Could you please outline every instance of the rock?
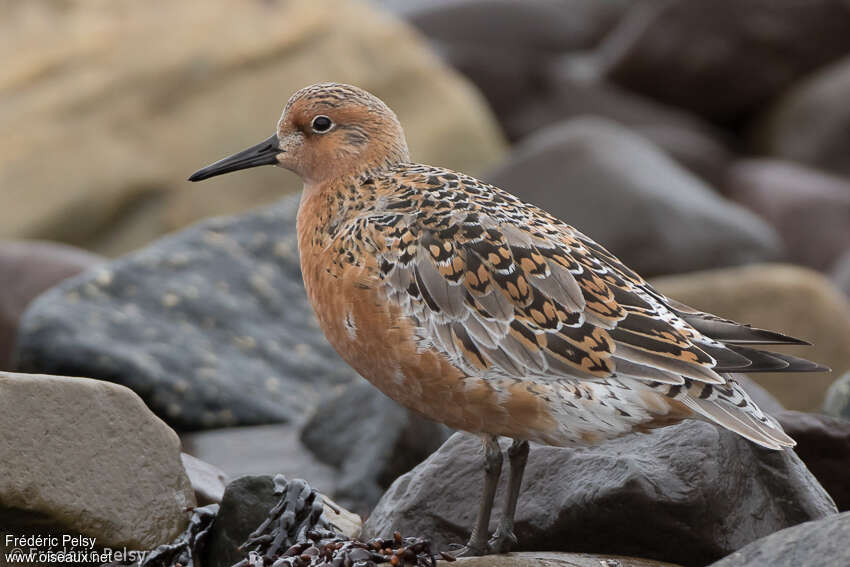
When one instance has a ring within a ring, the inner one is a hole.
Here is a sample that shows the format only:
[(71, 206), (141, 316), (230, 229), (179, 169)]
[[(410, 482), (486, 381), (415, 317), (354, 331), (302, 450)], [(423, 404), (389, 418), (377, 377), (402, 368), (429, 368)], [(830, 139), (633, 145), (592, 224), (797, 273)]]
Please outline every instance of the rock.
[(664, 150), (680, 164), (712, 183), (721, 182), (730, 158), (723, 134), (694, 115), (639, 96), (615, 85), (592, 78), (581, 78), (573, 57), (567, 57), (550, 72), (551, 76), (547, 81), (552, 83), (534, 98), (512, 108), (510, 112), (498, 113), (509, 139), (519, 140), (543, 128), (568, 119), (584, 116), (594, 116), (608, 119), (630, 128)]
[[(202, 563), (206, 567), (230, 567), (244, 558), (245, 554), (239, 552), (238, 547), (247, 540), (249, 535), (268, 517), (270, 511), (281, 499), (274, 491), (274, 482), (271, 476), (244, 476), (233, 481), (227, 486), (216, 521), (214, 525)], [(324, 511), (325, 517), (339, 527), (349, 538), (359, 534), (361, 523), (359, 517), (342, 509), (338, 513), (328, 506), (326, 500)], [(336, 524), (337, 520), (344, 525)]]
[[(97, 546), (147, 549), (169, 542), (181, 532), (187, 523), (189, 510), (196, 505), (191, 486), (181, 463), (179, 440), (176, 434), (146, 408), (142, 400), (127, 388), (101, 381), (59, 376), (14, 374), (2, 372), (0, 376), (0, 430), (13, 433), (0, 437), (0, 460), (3, 464), (3, 473), (0, 477), (0, 496), (2, 524), (9, 532), (39, 530), (43, 522), (96, 538)], [(34, 526), (31, 522), (34, 516), (39, 520)]]
[(804, 2), (793, 0), (724, 0), (708, 3), (698, 0), (676, 0), (664, 2), (644, 2), (631, 9), (600, 46), (608, 78), (631, 89), (672, 105), (692, 110), (715, 121), (731, 123), (744, 119), (799, 78), (819, 67), (850, 52), (850, 7), (842, 0), (815, 0)]
[(302, 429), (301, 441), (319, 460), (339, 470), (339, 483), (332, 495), (347, 508), (363, 514), (372, 508), (387, 487), (399, 476), (417, 465), (441, 445), (452, 434), (448, 428), (411, 412), (390, 399), (363, 379), (348, 386), (341, 392), (320, 403)]
[(847, 250), (835, 263), (831, 275), (833, 282), (850, 298), (850, 250)]
[(180, 430), (293, 421), (306, 415), (318, 400), (323, 389), (355, 379), (358, 375), (336, 355), (324, 338), (303, 288), (295, 236), (296, 197), (288, 197), (275, 205), (240, 216), (210, 220), (169, 237), (50, 290), (33, 303), (21, 319), (17, 352), (18, 367), (24, 371), (81, 375), (118, 382), (135, 390), (158, 415)]
[(765, 219), (778, 231), (784, 242), (788, 257), (795, 262), (823, 271), (831, 267), (842, 253), (850, 248), (850, 180), (830, 175), (790, 162), (766, 159), (740, 160), (729, 169), (726, 185), (727, 195)]
[(823, 411), (830, 416), (850, 419), (850, 372), (847, 372), (834, 381), (829, 387), (825, 396), (823, 407)]
[(454, 564), (458, 567), (678, 567), (672, 564), (636, 558), (617, 556), (576, 553), (542, 552), (520, 552), (503, 555), (493, 555), (481, 557), (461, 558)]
[(850, 164), (847, 159), (850, 148), (850, 108), (846, 103), (850, 95), (850, 55), (797, 83), (779, 98), (755, 124), (751, 131), (753, 149), (758, 152), (808, 164), (844, 175), (850, 175)]
[(203, 506), (215, 503), (220, 503), (229, 479), (225, 473), (216, 467), (186, 453), (181, 453), (181, 459), (185, 470), (195, 494), (198, 505)]
[(432, 40), (497, 47), (512, 50), (555, 54), (591, 47), (610, 29), (628, 7), (629, 1), (619, 0), (600, 2), (593, 0), (530, 0), (519, 4), (510, 0), (438, 0), (411, 6), (401, 12), (407, 20)]
[(434, 2), (422, 2), (401, 11), (405, 18), (431, 39), (431, 43), (444, 59), (468, 78), (478, 87), (504, 125), (515, 110), (523, 107), (547, 88), (548, 68), (558, 60), (562, 53), (591, 47), (610, 29), (628, 7), (629, 2), (620, 0), (601, 2), (593, 0), (533, 0), (520, 3), (509, 0), (443, 0)]
[(777, 258), (781, 253), (778, 236), (768, 225), (751, 213), (718, 197), (708, 186), (676, 165), (647, 141), (624, 128), (606, 120), (583, 118), (552, 126), (530, 137), (517, 146), (507, 162), (486, 177), (489, 181), (544, 209), (581, 230), (608, 248), (629, 266), (645, 276), (683, 272), (719, 266), (741, 264)]
[(41, 293), (59, 282), (103, 261), (101, 257), (73, 247), (56, 243), (30, 241), (8, 242), (0, 242), (0, 326), (0, 370), (10, 370), (12, 365), (11, 357), (20, 317), (29, 303)]
[(776, 416), (785, 431), (798, 443), (794, 450), (834, 500), (839, 511), (850, 511), (850, 485), (848, 485), (848, 471), (850, 471), (850, 420), (793, 411), (784, 411)]
[(740, 322), (785, 333), (811, 342), (812, 346), (805, 347), (795, 346), (786, 347), (771, 345), (768, 349), (814, 360), (831, 368), (833, 373), (757, 373), (748, 375), (771, 393), (787, 408), (802, 411), (816, 411), (820, 408), (825, 392), (836, 376), (850, 368), (850, 303), (824, 276), (810, 270), (788, 265), (762, 265), (709, 271), (673, 277), (658, 278), (652, 282), (662, 292), (671, 297), (699, 309)]
[(715, 563), (709, 567), (746, 567), (764, 565), (775, 567), (796, 567), (806, 565), (850, 565), (850, 549), (846, 544), (850, 535), (850, 511), (839, 515), (831, 516), (822, 520), (807, 522), (778, 532), (756, 541)]
[[(690, 421), (642, 435), (632, 435), (597, 446), (569, 449), (532, 445), (517, 513), (518, 551), (603, 552), (698, 566), (720, 558), (748, 543), (784, 527), (836, 513), (833, 502), (793, 451), (775, 452), (759, 448), (735, 434), (704, 422)], [(468, 434), (454, 434), (434, 455), (395, 482), (382, 498), (363, 527), (365, 538), (396, 531), (429, 534), (437, 550), (466, 540), (476, 512), (482, 481), (481, 440)], [(503, 476), (490, 529), (494, 528), (501, 509), (507, 474)]]
[[(269, 134), (290, 94), (314, 82), (332, 80), (357, 84), (384, 99), (398, 114), (404, 126), (415, 159), (474, 172), (501, 158), (503, 141), (485, 103), (469, 84), (440, 60), (410, 26), (365, 4), (349, 0), (268, 2), (250, 2), (236, 10), (227, 0), (208, 1), (204, 8), (159, 0), (153, 3), (111, 2), (106, 11), (100, 3), (74, 2), (60, 6), (45, 0), (0, 7), (0, 53), (15, 55), (0, 70), (0, 86), (4, 103), (0, 108), (0, 178), (5, 198), (0, 209), (0, 238), (45, 238), (73, 243), (111, 255), (135, 249), (155, 237), (206, 216), (249, 209), (301, 188), (297, 177), (269, 168), (192, 187), (185, 180), (187, 175), (201, 166), (256, 142)], [(63, 148), (50, 152), (50, 167), (45, 167), (45, 148)], [(327, 22), (339, 22), (329, 34)]]
[(319, 461), (299, 440), (300, 426), (296, 424), (270, 425), (216, 429), (183, 434), (181, 438), (185, 452), (220, 469), (231, 479), (247, 475), (267, 475), (279, 473), (289, 478), (308, 478), (312, 486), (326, 494), (334, 493), (339, 482), (338, 473), (334, 468)]

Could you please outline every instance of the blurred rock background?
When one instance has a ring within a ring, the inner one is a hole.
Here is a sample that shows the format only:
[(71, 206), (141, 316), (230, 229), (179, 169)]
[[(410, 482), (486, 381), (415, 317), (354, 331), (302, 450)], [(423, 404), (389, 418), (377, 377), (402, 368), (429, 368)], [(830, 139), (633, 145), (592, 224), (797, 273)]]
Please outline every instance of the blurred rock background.
[[(800, 442), (798, 453), (841, 509), (846, 511), (850, 401), (850, 10), (850, 0), (321, 0), (211, 0), (199, 6), (163, 0), (36, 0), (0, 3), (0, 319), (0, 370), (98, 378), (127, 386), (182, 437), (184, 450), (222, 469), (221, 478), (280, 472), (306, 478), (359, 513), (370, 512), (388, 487), (395, 486), (382, 505), (388, 519), (411, 481), (443, 470), (427, 463), (395, 481), (437, 449), (451, 432), (408, 413), (373, 389), (338, 359), (321, 336), (301, 286), (293, 228), (299, 180), (287, 171), (265, 167), (195, 185), (184, 179), (197, 168), (267, 136), (291, 92), (313, 82), (331, 80), (356, 84), (380, 96), (400, 115), (415, 160), (471, 172), (545, 208), (604, 244), (670, 296), (722, 316), (789, 333), (814, 344), (788, 351), (832, 366), (832, 374), (755, 375), (747, 386), (778, 414)], [(702, 533), (707, 542), (691, 555), (635, 544), (628, 553), (687, 564), (703, 564), (739, 546)], [(810, 500), (813, 488), (795, 476), (782, 490)], [(820, 517), (795, 512), (771, 527)], [(539, 550), (547, 536), (530, 526)], [(753, 467), (771, 467), (745, 451)]]

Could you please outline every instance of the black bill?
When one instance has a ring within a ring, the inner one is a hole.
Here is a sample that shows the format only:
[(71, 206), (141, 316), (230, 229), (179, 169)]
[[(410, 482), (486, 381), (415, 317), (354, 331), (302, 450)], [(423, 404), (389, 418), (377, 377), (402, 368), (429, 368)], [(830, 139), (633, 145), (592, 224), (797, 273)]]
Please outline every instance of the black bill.
[(193, 173), (187, 180), (196, 182), (229, 172), (265, 165), (277, 165), (276, 157), (280, 152), (276, 133), (262, 142), (230, 156), (222, 159)]

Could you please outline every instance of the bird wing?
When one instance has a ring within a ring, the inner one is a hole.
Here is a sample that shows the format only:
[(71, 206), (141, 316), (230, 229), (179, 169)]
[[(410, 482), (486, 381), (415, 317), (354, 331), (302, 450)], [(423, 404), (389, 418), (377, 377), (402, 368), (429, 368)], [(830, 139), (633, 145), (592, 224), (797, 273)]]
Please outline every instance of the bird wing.
[[(617, 376), (668, 384), (683, 384), (687, 380), (708, 384), (725, 384), (720, 372), (745, 371), (763, 365), (775, 367), (791, 365), (760, 351), (729, 345), (703, 334), (688, 321), (666, 298), (597, 243), (542, 210), (468, 176), (433, 168), (385, 181), (398, 188), (382, 199), (379, 215), (367, 216), (359, 229), (368, 234), (389, 299), (397, 302), (416, 322), (421, 340), (443, 352), (454, 364), (471, 375), (516, 377), (602, 379)], [(699, 312), (692, 310), (691, 319), (699, 319)]]

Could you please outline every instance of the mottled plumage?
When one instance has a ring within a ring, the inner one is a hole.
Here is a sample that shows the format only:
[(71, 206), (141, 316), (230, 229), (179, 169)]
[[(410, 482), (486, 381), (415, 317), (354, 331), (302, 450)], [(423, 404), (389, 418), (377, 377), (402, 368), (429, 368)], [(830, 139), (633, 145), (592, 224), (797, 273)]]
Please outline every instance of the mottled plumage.
[[(193, 179), (269, 162), (294, 170), (306, 180), (298, 220), (299, 242), (305, 286), (327, 338), (348, 363), (396, 401), (433, 419), (484, 436), (490, 470), (497, 466), (492, 438), (505, 435), (521, 441), (511, 454), (520, 479), (524, 462), (522, 442), (530, 440), (560, 446), (591, 443), (692, 418), (718, 423), (767, 448), (778, 449), (795, 444), (774, 420), (757, 407), (729, 373), (756, 371), (810, 371), (822, 368), (803, 359), (752, 349), (753, 345), (802, 342), (774, 332), (756, 329), (703, 313), (665, 297), (604, 248), (566, 223), (502, 190), (459, 172), (410, 162), (401, 127), (393, 113), (378, 99), (356, 87), (322, 83), (297, 92), (287, 104), (275, 137), (197, 173)], [(494, 547), (500, 551), (510, 545), (514, 494), (508, 494), (509, 521), (504, 520)], [(481, 526), (490, 509), (483, 505), (470, 546), (475, 553), (483, 552)], [(519, 490), (519, 480), (511, 479), (512, 493)], [(494, 489), (488, 478), (485, 502)]]

